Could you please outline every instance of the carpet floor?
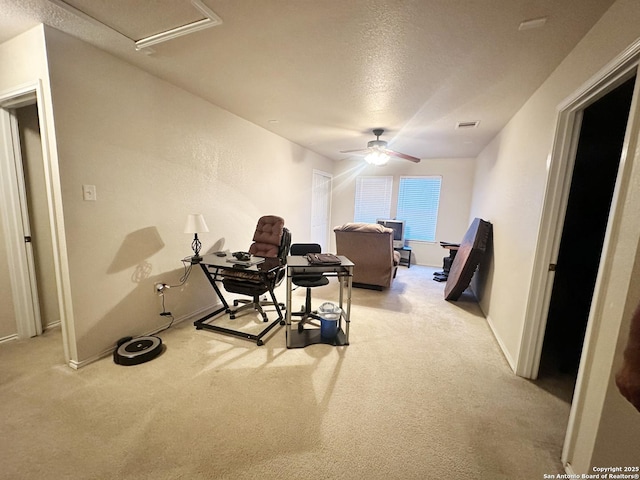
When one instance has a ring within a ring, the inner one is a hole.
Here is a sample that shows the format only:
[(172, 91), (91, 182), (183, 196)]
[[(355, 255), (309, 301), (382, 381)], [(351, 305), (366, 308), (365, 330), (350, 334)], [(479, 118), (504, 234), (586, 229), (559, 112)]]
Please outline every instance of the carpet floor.
[[(386, 479), (541, 479), (544, 473), (563, 473), (560, 456), (571, 405), (551, 390), (512, 374), (474, 298), (466, 291), (458, 302), (443, 301), (444, 284), (432, 281), (433, 268), (415, 266), (400, 269), (392, 288), (385, 292), (353, 289), (350, 346), (314, 345), (298, 349), (286, 349), (284, 327), (277, 326), (265, 339), (265, 345), (194, 328), (191, 321), (179, 323), (160, 334), (167, 349), (153, 361), (134, 366), (119, 366), (107, 357), (76, 371), (64, 365), (60, 330), (55, 329), (33, 339), (13, 341), (0, 345), (0, 415), (2, 479)], [(333, 279), (329, 286), (313, 289), (314, 305), (337, 300), (337, 281)], [(234, 319), (237, 328), (256, 329), (263, 327), (254, 314)], [(304, 302), (304, 288), (293, 292), (296, 309)], [(284, 301), (284, 289), (280, 286), (277, 296)]]

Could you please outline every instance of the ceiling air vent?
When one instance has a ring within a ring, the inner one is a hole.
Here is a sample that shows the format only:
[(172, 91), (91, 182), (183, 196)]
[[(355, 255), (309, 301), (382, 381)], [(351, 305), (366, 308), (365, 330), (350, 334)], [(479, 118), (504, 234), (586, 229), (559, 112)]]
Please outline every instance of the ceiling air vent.
[(468, 129), (475, 128), (479, 125), (480, 121), (465, 121), (461, 122), (456, 123), (456, 129)]

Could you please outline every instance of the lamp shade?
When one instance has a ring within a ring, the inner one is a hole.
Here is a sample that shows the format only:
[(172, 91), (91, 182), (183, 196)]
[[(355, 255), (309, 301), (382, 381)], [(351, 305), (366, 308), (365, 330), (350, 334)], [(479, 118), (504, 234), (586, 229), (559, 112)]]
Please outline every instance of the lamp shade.
[(209, 230), (202, 214), (188, 214), (187, 220), (185, 228), (184, 233), (195, 233), (208, 232)]

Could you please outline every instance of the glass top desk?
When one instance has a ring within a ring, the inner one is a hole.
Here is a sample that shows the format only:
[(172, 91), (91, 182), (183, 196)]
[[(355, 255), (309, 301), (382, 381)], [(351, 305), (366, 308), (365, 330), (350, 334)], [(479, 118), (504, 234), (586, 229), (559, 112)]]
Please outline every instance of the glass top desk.
[[(311, 265), (305, 256), (287, 256), (287, 263), (286, 336), (286, 348), (299, 348), (314, 344), (322, 343), (339, 346), (338, 345), (349, 345), (349, 332), (353, 270), (355, 265), (346, 256), (338, 256), (341, 261), (341, 265)], [(299, 330), (291, 328), (292, 276), (302, 276), (306, 273), (314, 275), (323, 274), (327, 276), (334, 276), (338, 278), (340, 286), (339, 297), (339, 306), (342, 312), (338, 324), (338, 332), (335, 339), (329, 340), (321, 337), (319, 328)]]
[[(234, 263), (227, 261), (234, 258), (229, 254), (220, 257), (214, 254), (203, 255), (203, 257), (199, 264), (221, 303), (221, 307), (194, 322), (196, 329), (205, 329), (227, 334), (255, 341), (259, 347), (263, 344), (262, 337), (278, 324), (284, 325), (283, 316), (272, 287), (272, 283), (269, 277), (283, 267), (279, 258), (266, 258), (259, 263), (246, 266), (238, 266), (238, 262)], [(221, 281), (228, 271), (251, 272), (263, 281), (277, 311), (278, 317), (267, 324), (265, 328), (257, 334), (253, 334), (223, 327), (206, 322), (223, 312), (230, 313), (231, 309), (216, 282)], [(253, 261), (260, 257), (252, 257)]]

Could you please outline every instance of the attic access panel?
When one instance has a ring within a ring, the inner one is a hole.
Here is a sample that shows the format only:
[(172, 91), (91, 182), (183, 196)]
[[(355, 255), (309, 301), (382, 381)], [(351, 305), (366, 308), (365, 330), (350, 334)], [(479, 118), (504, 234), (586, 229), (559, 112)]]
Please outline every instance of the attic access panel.
[(142, 2), (132, 2), (128, 0), (112, 0), (100, 2), (93, 0), (51, 0), (56, 4), (81, 16), (85, 16), (125, 36), (135, 42), (139, 49), (182, 35), (205, 28), (221, 24), (222, 20), (201, 0), (195, 0), (179, 2), (172, 0), (158, 0)]

